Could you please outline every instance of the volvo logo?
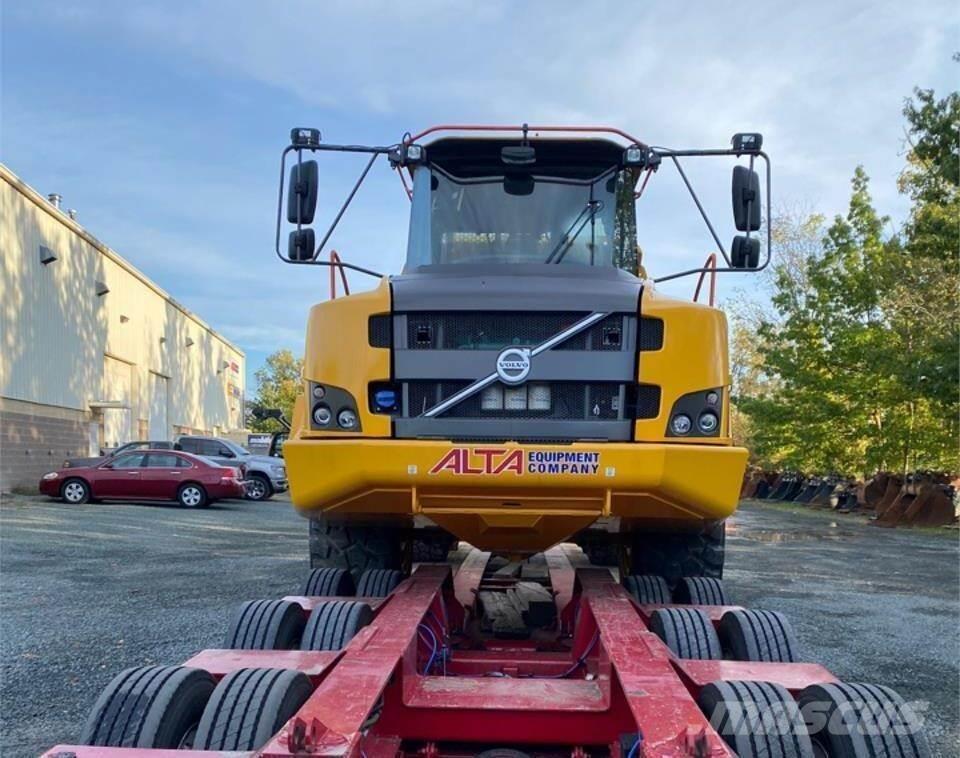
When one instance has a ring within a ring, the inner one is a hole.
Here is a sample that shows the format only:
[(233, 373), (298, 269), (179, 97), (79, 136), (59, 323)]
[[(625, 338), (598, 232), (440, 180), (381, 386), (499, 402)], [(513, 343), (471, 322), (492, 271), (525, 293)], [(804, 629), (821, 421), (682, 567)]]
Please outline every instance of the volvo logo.
[(529, 374), (531, 366), (531, 349), (511, 347), (504, 350), (500, 353), (496, 361), (496, 374), (502, 382), (509, 385), (515, 385), (523, 383)]

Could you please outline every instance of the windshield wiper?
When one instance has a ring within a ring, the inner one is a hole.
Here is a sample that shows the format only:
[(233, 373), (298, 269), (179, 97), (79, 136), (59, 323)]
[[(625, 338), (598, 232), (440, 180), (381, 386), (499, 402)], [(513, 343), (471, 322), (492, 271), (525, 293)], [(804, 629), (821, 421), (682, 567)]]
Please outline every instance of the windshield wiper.
[[(574, 220), (565, 232), (562, 238), (546, 258), (545, 263), (560, 263), (566, 253), (588, 222), (592, 222), (596, 214), (602, 210), (603, 202), (599, 200), (590, 200)], [(577, 230), (571, 234), (571, 231), (579, 224)]]

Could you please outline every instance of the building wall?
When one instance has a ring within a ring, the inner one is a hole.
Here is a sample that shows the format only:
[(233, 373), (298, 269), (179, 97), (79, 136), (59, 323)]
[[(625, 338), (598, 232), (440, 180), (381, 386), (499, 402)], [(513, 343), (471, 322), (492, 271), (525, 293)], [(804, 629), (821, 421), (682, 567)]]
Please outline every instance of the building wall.
[[(80, 445), (84, 455), (100, 445), (110, 446), (151, 434), (167, 440), (178, 432), (222, 432), (243, 428), (244, 354), (116, 254), (0, 164), (0, 400), (0, 490), (35, 484), (33, 464), (25, 468), (20, 458), (39, 457), (16, 449), (29, 443), (33, 450), (71, 450)], [(41, 247), (54, 253), (56, 261), (41, 263)]]

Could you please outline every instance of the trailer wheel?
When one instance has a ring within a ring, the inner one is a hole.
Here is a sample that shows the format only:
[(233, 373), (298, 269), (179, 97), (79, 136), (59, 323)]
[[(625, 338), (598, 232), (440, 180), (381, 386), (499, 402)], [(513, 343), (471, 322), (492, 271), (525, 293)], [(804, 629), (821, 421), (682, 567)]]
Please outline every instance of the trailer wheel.
[(916, 713), (894, 690), (879, 685), (832, 683), (809, 686), (800, 693), (799, 704), (805, 715), (814, 745), (832, 758), (859, 758), (869, 756), (886, 756), (890, 758), (929, 758), (932, 754)]
[(127, 669), (115, 677), (101, 693), (86, 722), (80, 740), (81, 744), (95, 746), (170, 749), (189, 747), (205, 706), (214, 689), (214, 680), (206, 671), (182, 667), (147, 666)]
[(800, 660), (798, 640), (789, 622), (783, 614), (771, 611), (739, 609), (726, 612), (721, 619), (719, 627), (719, 634), (724, 651), (728, 653), (732, 659), (742, 661), (787, 662), (796, 662)]
[(357, 597), (375, 597), (379, 598), (386, 597), (392, 592), (403, 579), (403, 575), (397, 570), (385, 569), (371, 569), (363, 572), (357, 584)]
[(669, 587), (663, 577), (654, 575), (632, 575), (624, 578), (623, 585), (632, 596), (641, 604), (667, 604), (671, 603)]
[(677, 585), (673, 595), (675, 603), (697, 605), (730, 605), (731, 603), (725, 591), (722, 581), (711, 577), (683, 577)]
[(309, 534), (311, 568), (331, 567), (348, 569), (356, 580), (366, 569), (401, 569), (404, 564), (405, 543), (409, 530), (397, 525), (356, 523), (329, 520), (323, 517), (310, 519)]
[(675, 586), (682, 577), (707, 577), (722, 578), (725, 547), (725, 523), (721, 521), (702, 530), (690, 532), (657, 532), (635, 531), (632, 536), (631, 547), (632, 574), (651, 574), (663, 576), (671, 587)]
[(352, 575), (346, 569), (336, 568), (322, 568), (311, 570), (304, 584), (302, 595), (307, 596), (353, 596), (355, 592), (355, 586)]
[(305, 674), (293, 670), (275, 669), (240, 669), (225, 676), (216, 687), (202, 714), (193, 749), (217, 751), (252, 751), (263, 747), (300, 708), (312, 692), (311, 682)]
[(814, 754), (812, 744), (798, 706), (787, 690), (778, 684), (748, 681), (721, 681), (706, 685), (701, 691), (698, 701), (701, 710), (724, 740), (740, 758), (813, 758)]
[(363, 602), (338, 600), (322, 602), (316, 605), (311, 613), (302, 637), (300, 650), (323, 651), (341, 650), (361, 629), (369, 624), (373, 617), (371, 607)]
[(303, 609), (298, 604), (284, 600), (258, 600), (243, 603), (238, 610), (226, 636), (225, 648), (240, 650), (290, 650), (298, 647), (304, 627)]
[(716, 660), (722, 659), (720, 640), (708, 616), (701, 609), (687, 608), (657, 609), (651, 616), (649, 627), (670, 649), (674, 654), (683, 659)]

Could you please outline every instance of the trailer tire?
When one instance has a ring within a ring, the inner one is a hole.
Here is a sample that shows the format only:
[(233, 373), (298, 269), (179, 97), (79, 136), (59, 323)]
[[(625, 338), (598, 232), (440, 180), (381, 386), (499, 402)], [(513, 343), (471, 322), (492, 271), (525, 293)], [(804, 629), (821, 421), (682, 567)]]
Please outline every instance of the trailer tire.
[(701, 710), (724, 740), (740, 758), (814, 758), (813, 748), (797, 703), (785, 688), (778, 684), (752, 681), (721, 681), (706, 685), (701, 691), (698, 701)]
[(316, 605), (311, 613), (302, 637), (300, 649), (306, 651), (334, 651), (343, 649), (356, 634), (372, 620), (373, 614), (370, 606), (363, 602), (355, 601), (336, 600), (322, 602)]
[(811, 730), (811, 736), (815, 744), (832, 758), (857, 758), (880, 755), (890, 758), (929, 758), (932, 753), (915, 712), (894, 690), (881, 686), (866, 684), (829, 683), (809, 686), (800, 693), (799, 702), (811, 726), (811, 716), (816, 715), (818, 720)]
[(714, 605), (723, 606), (731, 604), (721, 580), (710, 577), (683, 577), (677, 585), (673, 596), (675, 602), (679, 604), (702, 605)]
[(734, 660), (765, 662), (799, 662), (799, 644), (791, 625), (782, 613), (771, 611), (739, 609), (726, 612), (721, 619), (719, 627), (719, 634), (724, 651)]
[(355, 584), (352, 576), (348, 570), (340, 568), (322, 568), (310, 570), (301, 593), (305, 596), (355, 596)]
[(651, 574), (663, 576), (670, 587), (675, 587), (682, 577), (705, 577), (722, 578), (725, 548), (725, 522), (719, 521), (699, 531), (687, 532), (659, 532), (634, 531), (631, 542), (631, 565), (633, 574)]
[(193, 749), (215, 751), (253, 751), (263, 747), (299, 709), (311, 694), (312, 684), (306, 675), (293, 669), (239, 669), (224, 677), (216, 687), (202, 714)]
[(205, 706), (214, 690), (214, 680), (208, 672), (197, 669), (181, 667), (147, 666), (127, 669), (115, 677), (103, 691), (92, 709), (81, 734), (80, 743), (93, 746), (170, 749), (188, 746)]
[(363, 572), (357, 584), (357, 597), (383, 598), (389, 595), (403, 579), (403, 575), (399, 570), (385, 569), (371, 569)]
[(719, 638), (709, 618), (703, 610), (692, 608), (665, 608), (656, 610), (651, 614), (649, 626), (650, 630), (660, 638), (675, 655), (682, 659), (709, 660), (722, 660), (722, 652)]
[(257, 600), (243, 603), (237, 611), (226, 637), (225, 648), (237, 650), (289, 650), (298, 648), (304, 628), (303, 610), (300, 605), (287, 600)]
[(656, 575), (632, 575), (624, 578), (623, 585), (632, 596), (641, 604), (669, 604), (671, 600), (670, 590), (664, 578)]
[(401, 569), (404, 564), (405, 543), (408, 530), (392, 524), (370, 524), (328, 520), (324, 516), (310, 519), (309, 538), (311, 568), (331, 567), (348, 569), (356, 580), (366, 569)]

